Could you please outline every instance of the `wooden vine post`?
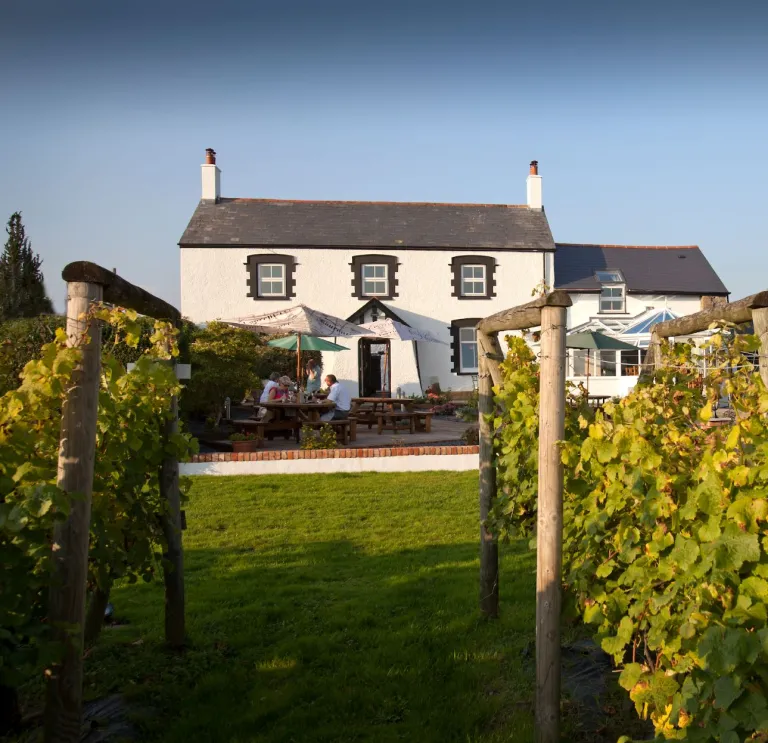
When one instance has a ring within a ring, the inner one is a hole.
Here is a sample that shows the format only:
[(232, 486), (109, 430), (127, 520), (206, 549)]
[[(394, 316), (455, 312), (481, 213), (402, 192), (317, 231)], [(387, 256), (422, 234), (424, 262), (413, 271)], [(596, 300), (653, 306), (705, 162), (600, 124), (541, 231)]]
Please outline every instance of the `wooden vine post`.
[[(176, 650), (184, 646), (186, 637), (185, 622), (185, 594), (184, 590), (181, 503), (179, 484), (179, 463), (175, 457), (166, 455), (163, 460), (159, 476), (161, 498), (166, 503), (167, 511), (161, 515), (161, 525), (166, 543), (166, 551), (163, 556), (163, 564), (165, 603), (165, 639), (167, 644)], [(169, 415), (163, 426), (163, 441), (168, 442), (178, 431), (178, 399), (174, 395), (171, 400)]]
[(92, 490), (93, 482), (101, 352), (101, 332), (99, 323), (88, 319), (89, 305), (102, 299), (102, 286), (86, 281), (72, 281), (67, 286), (66, 326), (67, 345), (81, 350), (82, 358), (72, 375), (72, 385), (63, 404), (60, 433), (57, 484), (60, 489), (73, 495), (71, 510), (66, 521), (57, 524), (53, 534), (52, 573), (48, 619), (55, 637), (63, 646), (63, 655), (60, 662), (53, 665), (47, 680), (44, 728), (46, 743), (68, 743), (80, 740), (82, 694), (82, 655)]
[(536, 701), (537, 740), (541, 743), (556, 743), (559, 739), (560, 678), (560, 634), (563, 474), (558, 443), (564, 436), (565, 394), (565, 342), (567, 309), (572, 303), (568, 293), (555, 291), (529, 303), (488, 316), (478, 324), (480, 465), (479, 496), (481, 529), (480, 608), (484, 615), (494, 617), (498, 615), (499, 585), (497, 537), (486, 529), (485, 521), (496, 496), (496, 475), (491, 417), (494, 412), (493, 387), (502, 384), (500, 362), (504, 360), (498, 338), (499, 331), (522, 330), (542, 326), (540, 378), (539, 451), (539, 480), (537, 546)]
[(100, 386), (101, 336), (100, 323), (87, 317), (91, 305), (102, 300), (160, 319), (180, 320), (180, 313), (170, 305), (104, 268), (89, 262), (76, 262), (65, 267), (62, 276), (67, 283), (67, 346), (81, 348), (82, 359), (73, 373), (71, 387), (63, 404), (62, 413), (57, 483), (60, 488), (73, 496), (71, 510), (66, 520), (56, 526), (53, 537), (52, 570), (48, 619), (55, 635), (62, 643), (64, 651), (60, 661), (52, 665), (46, 680), (46, 697), (44, 715), (44, 743), (77, 743), (81, 736), (82, 698), (82, 662), (90, 523), (99, 390)]
[(547, 306), (542, 309), (541, 333), (538, 489), (537, 522), (537, 592), (536, 615), (536, 730), (538, 743), (556, 743), (559, 739), (560, 687), (560, 638), (563, 495), (563, 467), (558, 443), (564, 439), (565, 401), (566, 307)]

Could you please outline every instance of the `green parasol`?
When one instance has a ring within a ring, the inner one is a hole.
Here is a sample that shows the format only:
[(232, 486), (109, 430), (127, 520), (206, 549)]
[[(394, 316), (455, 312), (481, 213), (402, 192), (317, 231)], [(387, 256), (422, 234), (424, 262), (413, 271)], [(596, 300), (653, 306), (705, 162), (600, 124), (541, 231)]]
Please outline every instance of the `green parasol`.
[(587, 350), (586, 387), (588, 392), (589, 384), (590, 354), (591, 350), (630, 350), (637, 351), (638, 347), (615, 338), (596, 331), (574, 333), (566, 336), (566, 348)]
[[(305, 351), (309, 350), (322, 351), (335, 351), (348, 350), (348, 348), (317, 337), (305, 335), (301, 334), (301, 350)], [(297, 350), (299, 343), (299, 336), (295, 334), (281, 338), (268, 341), (267, 345), (287, 350)]]
[(296, 350), (297, 354), (297, 384), (302, 385), (301, 368), (301, 350), (334, 351), (348, 350), (347, 348), (315, 336), (300, 334), (296, 334), (288, 336), (268, 341), (267, 345), (288, 350)]
[(586, 350), (637, 350), (637, 346), (622, 341), (615, 338), (596, 331), (574, 333), (566, 336), (566, 347), (570, 348)]

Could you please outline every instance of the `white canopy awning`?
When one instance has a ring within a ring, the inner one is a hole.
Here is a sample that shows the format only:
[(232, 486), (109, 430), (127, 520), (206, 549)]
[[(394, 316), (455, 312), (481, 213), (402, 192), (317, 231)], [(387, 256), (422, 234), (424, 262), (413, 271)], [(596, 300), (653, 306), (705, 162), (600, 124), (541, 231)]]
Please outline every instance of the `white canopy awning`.
[(321, 337), (340, 337), (363, 336), (371, 335), (370, 331), (365, 328), (334, 316), (329, 315), (300, 304), (296, 306), (266, 314), (246, 316), (222, 321), (232, 326), (243, 328), (251, 331), (270, 334), (287, 333), (296, 333)]
[(437, 343), (449, 345), (438, 338), (429, 331), (423, 330), (406, 325), (390, 318), (374, 321), (376, 322), (365, 323), (360, 326), (368, 331), (373, 335), (379, 338), (384, 338), (397, 339), (407, 341), (417, 341)]

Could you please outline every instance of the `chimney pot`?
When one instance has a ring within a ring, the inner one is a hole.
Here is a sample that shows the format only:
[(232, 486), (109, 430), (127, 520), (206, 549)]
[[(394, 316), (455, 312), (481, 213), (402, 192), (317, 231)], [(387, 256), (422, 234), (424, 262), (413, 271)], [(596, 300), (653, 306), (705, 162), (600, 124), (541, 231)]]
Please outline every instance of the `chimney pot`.
[(211, 148), (206, 148), (206, 164), (215, 165), (216, 163), (216, 152)]
[(538, 161), (534, 160), (530, 162), (530, 174), (533, 175), (538, 175)]

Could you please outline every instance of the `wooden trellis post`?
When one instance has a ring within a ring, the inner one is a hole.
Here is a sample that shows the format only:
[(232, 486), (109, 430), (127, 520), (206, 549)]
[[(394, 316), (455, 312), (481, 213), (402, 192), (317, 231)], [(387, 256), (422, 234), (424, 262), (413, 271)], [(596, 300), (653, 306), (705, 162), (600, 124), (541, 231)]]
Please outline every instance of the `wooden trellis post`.
[(558, 443), (564, 439), (565, 400), (566, 306), (547, 306), (542, 308), (541, 319), (540, 391), (539, 402), (539, 460), (537, 528), (536, 675), (536, 730), (538, 743), (556, 743), (559, 739), (560, 687), (560, 635), (563, 508), (563, 468)]
[(66, 266), (61, 276), (67, 283), (67, 326), (68, 346), (81, 348), (82, 360), (73, 373), (72, 386), (63, 405), (57, 483), (62, 490), (73, 495), (72, 506), (66, 521), (56, 526), (53, 539), (53, 572), (49, 598), (49, 621), (57, 638), (63, 643), (64, 654), (60, 662), (53, 665), (47, 678), (44, 720), (44, 743), (75, 743), (80, 741), (82, 708), (82, 658), (92, 486), (93, 482), (101, 350), (100, 323), (86, 319), (91, 304), (102, 300), (157, 318), (179, 320), (181, 315), (175, 308), (104, 268), (88, 262), (77, 262)]
[(556, 743), (559, 739), (561, 564), (562, 556), (562, 504), (563, 474), (558, 443), (564, 436), (565, 390), (565, 342), (567, 309), (572, 303), (568, 293), (555, 291), (529, 303), (494, 314), (478, 323), (479, 381), (480, 478), (479, 489), (481, 532), (480, 611), (487, 616), (497, 616), (499, 591), (497, 536), (488, 532), (484, 523), (496, 497), (496, 476), (492, 428), (486, 417), (494, 412), (492, 386), (502, 384), (500, 365), (503, 358), (498, 338), (499, 331), (522, 330), (542, 326), (540, 377), (538, 518), (537, 525), (536, 702), (537, 739), (541, 743)]
[[(183, 565), (182, 533), (178, 459), (166, 456), (163, 461), (160, 474), (160, 485), (161, 497), (167, 502), (168, 512), (161, 517), (161, 523), (167, 547), (164, 557), (163, 567), (165, 595), (165, 641), (170, 647), (178, 649), (184, 646), (186, 636), (185, 625), (185, 601)], [(165, 423), (163, 434), (166, 441), (178, 431), (178, 401), (175, 395), (171, 401), (171, 415)]]
[(49, 600), (48, 619), (56, 639), (63, 644), (64, 652), (61, 662), (54, 664), (47, 679), (44, 731), (46, 743), (73, 743), (80, 740), (82, 696), (82, 656), (92, 489), (93, 481), (101, 351), (101, 334), (99, 321), (89, 321), (87, 316), (91, 303), (102, 300), (102, 287), (98, 284), (85, 281), (68, 282), (66, 316), (67, 346), (81, 349), (82, 358), (72, 375), (72, 385), (63, 404), (57, 482), (60, 489), (74, 496), (70, 512), (65, 522), (57, 524), (54, 530), (52, 559), (53, 571)]

